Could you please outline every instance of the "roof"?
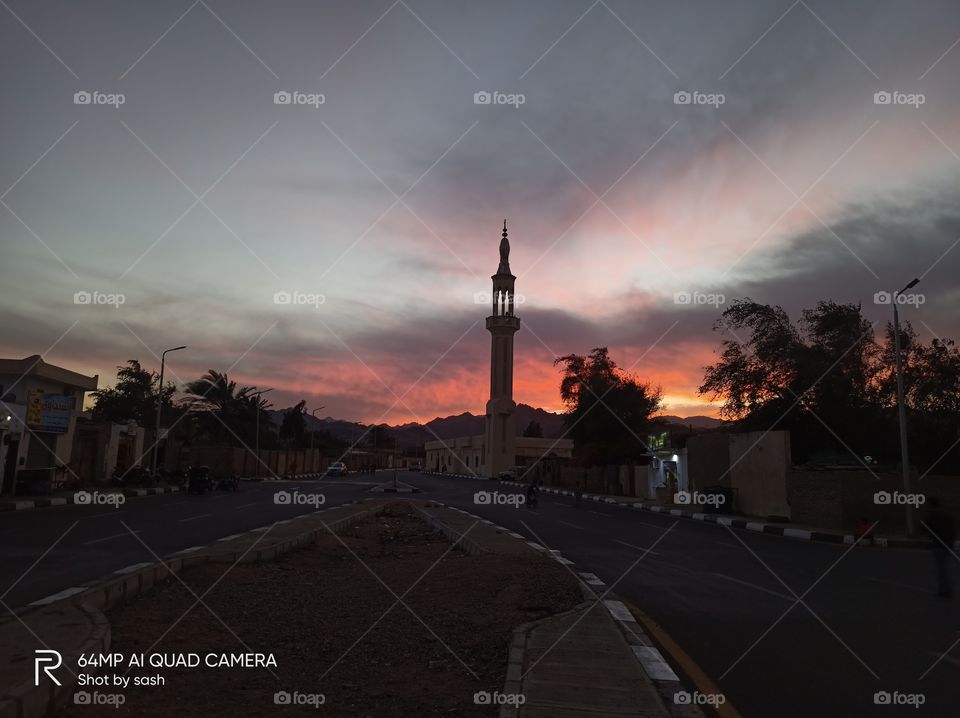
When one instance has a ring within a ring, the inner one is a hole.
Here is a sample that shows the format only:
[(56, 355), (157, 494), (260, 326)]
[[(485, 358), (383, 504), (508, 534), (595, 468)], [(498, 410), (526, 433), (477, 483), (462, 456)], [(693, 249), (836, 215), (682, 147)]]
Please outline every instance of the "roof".
[(98, 387), (98, 375), (88, 376), (45, 362), (40, 355), (33, 355), (22, 359), (6, 359), (0, 358), (0, 375), (13, 375), (19, 377), (31, 376), (45, 379), (88, 391), (95, 391)]

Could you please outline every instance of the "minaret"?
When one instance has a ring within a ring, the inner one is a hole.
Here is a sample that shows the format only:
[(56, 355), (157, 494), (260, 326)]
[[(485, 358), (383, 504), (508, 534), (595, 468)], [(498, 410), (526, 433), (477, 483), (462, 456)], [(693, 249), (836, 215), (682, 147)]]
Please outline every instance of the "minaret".
[(486, 407), (485, 450), (486, 456), (484, 460), (487, 476), (494, 478), (501, 472), (512, 468), (516, 462), (516, 405), (512, 398), (514, 333), (519, 329), (520, 321), (515, 315), (515, 277), (511, 272), (509, 264), (510, 248), (505, 219), (499, 248), (500, 261), (496, 275), (492, 275), (492, 315), (486, 318), (486, 328), (491, 333), (490, 398)]

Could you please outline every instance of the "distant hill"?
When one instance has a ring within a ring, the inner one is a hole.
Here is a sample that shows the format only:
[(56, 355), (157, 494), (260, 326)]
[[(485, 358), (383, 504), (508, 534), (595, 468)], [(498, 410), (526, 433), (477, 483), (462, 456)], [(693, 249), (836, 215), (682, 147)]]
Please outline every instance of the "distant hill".
[[(428, 441), (483, 434), (484, 416), (465, 412), (461, 414), (435, 418), (424, 424), (414, 422), (393, 426), (384, 424), (389, 436), (402, 448), (418, 448)], [(517, 407), (517, 427), (518, 435), (522, 433), (531, 421), (538, 421), (546, 438), (556, 438), (563, 434), (563, 415), (520, 403)], [(321, 419), (308, 415), (304, 418), (308, 430), (325, 431), (342, 440), (356, 442), (367, 430), (367, 425), (328, 417)], [(703, 429), (712, 429), (724, 424), (719, 420), (704, 416), (680, 417), (667, 415), (656, 417), (670, 423), (688, 425)], [(271, 410), (270, 414), (275, 425), (280, 426), (285, 410)]]
[(654, 418), (663, 420), (668, 423), (679, 424), (696, 428), (705, 429), (712, 429), (723, 425), (725, 422), (718, 419), (702, 415), (687, 417), (680, 417), (673, 415), (662, 415)]

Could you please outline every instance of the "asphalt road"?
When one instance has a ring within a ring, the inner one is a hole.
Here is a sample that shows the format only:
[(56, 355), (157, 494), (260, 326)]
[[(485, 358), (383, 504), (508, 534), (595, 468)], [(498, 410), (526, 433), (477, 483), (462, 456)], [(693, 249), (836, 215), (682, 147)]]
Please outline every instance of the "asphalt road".
[(294, 482), (242, 482), (238, 492), (219, 492), (197, 495), (180, 493), (129, 499), (120, 507), (75, 505), (0, 514), (0, 599), (8, 606), (17, 608), (69, 588), (82, 586), (117, 570), (142, 562), (151, 562), (177, 552), (315, 510), (317, 506), (310, 503), (281, 505), (274, 502), (275, 492), (283, 490), (323, 496), (324, 506), (334, 506), (362, 497), (373, 482), (372, 476), (357, 476), (350, 479)]
[[(419, 475), (408, 481), (424, 490), (422, 494), (471, 511), (530, 538), (576, 562), (575, 570), (596, 573), (614, 592), (647, 613), (711, 677), (741, 714), (750, 718), (830, 716), (958, 716), (960, 659), (943, 654), (960, 636), (960, 604), (935, 596), (932, 558), (926, 551), (844, 547), (782, 538), (587, 501), (575, 508), (571, 498), (542, 494), (537, 510), (474, 502), (474, 492), (495, 489), (512, 494), (519, 490), (492, 482)], [(874, 693), (924, 694), (921, 708), (874, 704)], [(954, 575), (960, 579), (960, 561)]]
[[(477, 490), (519, 491), (496, 483), (404, 472), (403, 480), (422, 489), (417, 498), (432, 498), (472, 511), (561, 553), (576, 563), (575, 570), (597, 573), (618, 596), (645, 611), (712, 678), (743, 717), (957, 715), (960, 658), (941, 655), (960, 638), (960, 605), (933, 595), (933, 558), (924, 551), (847, 547), (792, 540), (586, 501), (576, 508), (571, 498), (543, 495), (537, 510), (474, 502)], [(239, 492), (191, 496), (181, 494), (128, 500), (122, 507), (74, 506), (0, 514), (0, 595), (7, 606), (17, 607), (125, 568), (313, 510), (313, 504), (279, 505), (273, 499), (278, 490), (324, 495), (325, 505), (337, 505), (367, 495), (372, 476), (323, 481), (244, 483)], [(923, 694), (921, 708), (874, 705), (875, 692)]]

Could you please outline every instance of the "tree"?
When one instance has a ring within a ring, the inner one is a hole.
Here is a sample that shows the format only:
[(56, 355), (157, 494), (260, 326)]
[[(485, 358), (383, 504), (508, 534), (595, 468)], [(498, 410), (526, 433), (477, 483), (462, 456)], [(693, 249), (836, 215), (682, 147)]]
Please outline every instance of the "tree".
[(536, 438), (543, 438), (543, 429), (539, 422), (535, 420), (531, 420), (526, 428), (523, 432), (523, 437)]
[(172, 399), (176, 390), (174, 384), (168, 383), (160, 392), (158, 373), (144, 369), (137, 359), (129, 359), (125, 366), (118, 366), (117, 381), (112, 388), (98, 390), (92, 393), (95, 399), (93, 410), (94, 419), (122, 423), (132, 419), (142, 426), (154, 426), (159, 397), (162, 397), (163, 411), (173, 408)]
[[(698, 393), (722, 400), (721, 415), (734, 421), (734, 430), (790, 429), (794, 462), (838, 457), (852, 463), (868, 455), (894, 465), (899, 459), (898, 427), (894, 352), (895, 336), (891, 323), (879, 342), (872, 324), (863, 317), (860, 305), (823, 301), (804, 311), (795, 326), (782, 309), (744, 299), (736, 301), (725, 310), (713, 328), (727, 332), (731, 338), (722, 340), (718, 361), (707, 367)], [(911, 457), (917, 465), (933, 466), (954, 443), (960, 430), (960, 355), (952, 341), (935, 339), (925, 347), (908, 322), (901, 326), (900, 335)], [(960, 452), (954, 451), (952, 461), (960, 468)]]
[(271, 405), (258, 394), (255, 386), (239, 386), (226, 374), (211, 369), (199, 379), (187, 383), (184, 388), (185, 394), (182, 404), (193, 416), (199, 433), (209, 441), (237, 446), (253, 446), (256, 440), (256, 429), (258, 417), (262, 439), (266, 438), (270, 444), (274, 438), (270, 416), (267, 410)]
[(294, 447), (301, 448), (305, 446), (306, 429), (305, 428), (305, 412), (306, 400), (301, 400), (299, 403), (284, 412), (283, 418), (279, 434), (281, 441), (285, 441)]
[(555, 359), (554, 364), (564, 366), (560, 387), (561, 398), (567, 408), (564, 419), (568, 435), (574, 439), (579, 458), (586, 464), (621, 463), (636, 459), (648, 452), (641, 437), (649, 424), (650, 417), (660, 409), (662, 391), (620, 369), (609, 356), (607, 347), (597, 347), (587, 356), (572, 354)]

